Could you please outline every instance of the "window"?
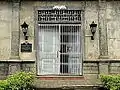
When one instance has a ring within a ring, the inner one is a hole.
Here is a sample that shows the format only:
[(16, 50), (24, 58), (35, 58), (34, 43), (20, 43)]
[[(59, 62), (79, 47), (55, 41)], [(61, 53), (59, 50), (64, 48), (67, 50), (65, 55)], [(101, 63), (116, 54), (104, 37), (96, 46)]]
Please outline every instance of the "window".
[(81, 75), (82, 73), (82, 61), (81, 56), (82, 58), (81, 41), (81, 11), (79, 10), (38, 10), (38, 49), (38, 74), (41, 75)]

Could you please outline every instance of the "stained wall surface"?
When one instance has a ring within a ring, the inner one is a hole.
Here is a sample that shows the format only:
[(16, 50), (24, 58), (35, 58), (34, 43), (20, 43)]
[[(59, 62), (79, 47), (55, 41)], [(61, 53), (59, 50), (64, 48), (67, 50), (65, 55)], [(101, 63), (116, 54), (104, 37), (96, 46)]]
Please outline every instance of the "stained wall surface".
[[(82, 30), (83, 34), (82, 38), (83, 42), (82, 46), (83, 52), (83, 73), (84, 79), (83, 79), (79, 82), (75, 80), (75, 83), (74, 80), (69, 83), (69, 79), (67, 82), (68, 85), (76, 84), (77, 85), (82, 82), (87, 85), (90, 84), (95, 84), (99, 74), (109, 74), (120, 73), (120, 61), (119, 63), (120, 55), (120, 22), (119, 24), (120, 18), (120, 1), (110, 1), (102, 0), (102, 1), (104, 2), (100, 2), (101, 0), (97, 0), (92, 1), (92, 0), (75, 1), (69, 0), (71, 1), (57, 1), (51, 0), (53, 1), (27, 0), (22, 0), (21, 2), (1, 1), (0, 2), (0, 63), (0, 76), (14, 73), (17, 70), (32, 71), (36, 73), (36, 63), (37, 58), (36, 45), (35, 39), (37, 38), (35, 31), (37, 30), (36, 26), (36, 17), (35, 8), (38, 7), (46, 7), (58, 5), (63, 5), (71, 7), (77, 7), (81, 9), (79, 10), (83, 10), (82, 25), (83, 25)], [(21, 52), (21, 44), (25, 42), (23, 34), (21, 29), (21, 25), (24, 21), (29, 25), (28, 30), (28, 34), (29, 38), (28, 40), (32, 45), (32, 52), (26, 53)], [(93, 20), (97, 25), (96, 34), (95, 32), (94, 40), (91, 40), (91, 36), (90, 25)], [(57, 83), (52, 81), (57, 84), (54, 85), (56, 86), (61, 86), (65, 84), (66, 82), (62, 79), (61, 81), (57, 80)], [(44, 88), (50, 86), (50, 81), (43, 80), (42, 84)], [(61, 85), (57, 85), (60, 84), (61, 82)], [(105, 53), (105, 58), (104, 56)]]
[(12, 12), (11, 5), (7, 2), (1, 1), (0, 4), (0, 59), (10, 59), (10, 55), (11, 45), (11, 18)]
[[(56, 1), (58, 2), (53, 1), (49, 2), (50, 1), (42, 1), (44, 2), (36, 1), (32, 1), (34, 2), (30, 1), (29, 2), (27, 1), (23, 1), (25, 2), (21, 2), (20, 19), (20, 24), (22, 24), (25, 20), (29, 25), (29, 29), (30, 43), (31, 41), (34, 45), (34, 30), (36, 29), (35, 26), (35, 19), (34, 19), (36, 15), (35, 16), (34, 8), (37, 7), (52, 6), (59, 5), (63, 5), (71, 7), (77, 7), (81, 9), (82, 9), (86, 10), (82, 13), (84, 13), (83, 20), (84, 27), (82, 31), (84, 32), (84, 37), (83, 35), (84, 40), (84, 44), (85, 46), (83, 47), (84, 53), (84, 58), (89, 59), (98, 59), (99, 57), (99, 33), (98, 28), (96, 33), (95, 36), (95, 40), (91, 40), (91, 34), (90, 27), (89, 25), (93, 22), (91, 21), (95, 21), (95, 23), (98, 23), (98, 2), (96, 1), (91, 1), (93, 2), (89, 1), (85, 2), (83, 1), (79, 2), (81, 1), (68, 1), (70, 2), (64, 1)], [(34, 57), (33, 53), (34, 55), (35, 53), (33, 52), (32, 54), (28, 54), (29, 56), (28, 58), (26, 54), (25, 55), (22, 53), (21, 52), (20, 56), (22, 59), (29, 58), (33, 59)], [(21, 34), (21, 42), (23, 41), (23, 37)]]

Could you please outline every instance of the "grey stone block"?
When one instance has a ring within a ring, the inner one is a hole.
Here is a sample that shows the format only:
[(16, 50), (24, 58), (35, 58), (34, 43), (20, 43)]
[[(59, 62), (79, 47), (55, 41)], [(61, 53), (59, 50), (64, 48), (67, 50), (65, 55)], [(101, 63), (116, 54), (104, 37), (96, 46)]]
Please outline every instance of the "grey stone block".
[(0, 76), (6, 76), (8, 73), (8, 63), (0, 63)]
[(35, 72), (35, 64), (33, 63), (22, 63), (21, 66), (22, 71), (29, 72)]
[(20, 63), (9, 63), (9, 72), (7, 73), (12, 74), (13, 74), (20, 71), (21, 68)]
[(86, 74), (98, 74), (99, 72), (98, 73), (99, 69), (98, 71), (99, 67), (97, 63), (84, 63), (83, 66), (83, 73)]
[(120, 63), (110, 63), (110, 69), (109, 67), (110, 72), (108, 73), (113, 74), (120, 74)]

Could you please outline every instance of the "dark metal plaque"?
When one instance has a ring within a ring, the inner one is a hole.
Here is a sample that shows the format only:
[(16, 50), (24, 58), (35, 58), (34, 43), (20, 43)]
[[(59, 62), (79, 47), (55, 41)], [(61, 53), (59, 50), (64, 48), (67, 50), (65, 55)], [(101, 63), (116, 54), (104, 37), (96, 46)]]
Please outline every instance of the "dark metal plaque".
[(30, 43), (22, 43), (21, 46), (21, 52), (32, 52), (32, 44)]

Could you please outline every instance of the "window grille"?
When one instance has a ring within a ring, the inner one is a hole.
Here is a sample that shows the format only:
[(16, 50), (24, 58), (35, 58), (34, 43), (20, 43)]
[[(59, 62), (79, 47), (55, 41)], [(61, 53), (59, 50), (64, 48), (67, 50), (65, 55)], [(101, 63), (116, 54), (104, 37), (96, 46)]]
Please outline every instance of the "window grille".
[[(38, 60), (38, 74), (41, 75), (81, 75), (82, 73), (82, 58), (81, 41), (81, 11), (75, 10), (38, 10)], [(69, 19), (70, 17), (75, 18), (73, 19)], [(65, 20), (66, 22), (66, 23), (64, 22)]]
[(38, 22), (41, 23), (81, 23), (81, 11), (79, 10), (38, 10)]

